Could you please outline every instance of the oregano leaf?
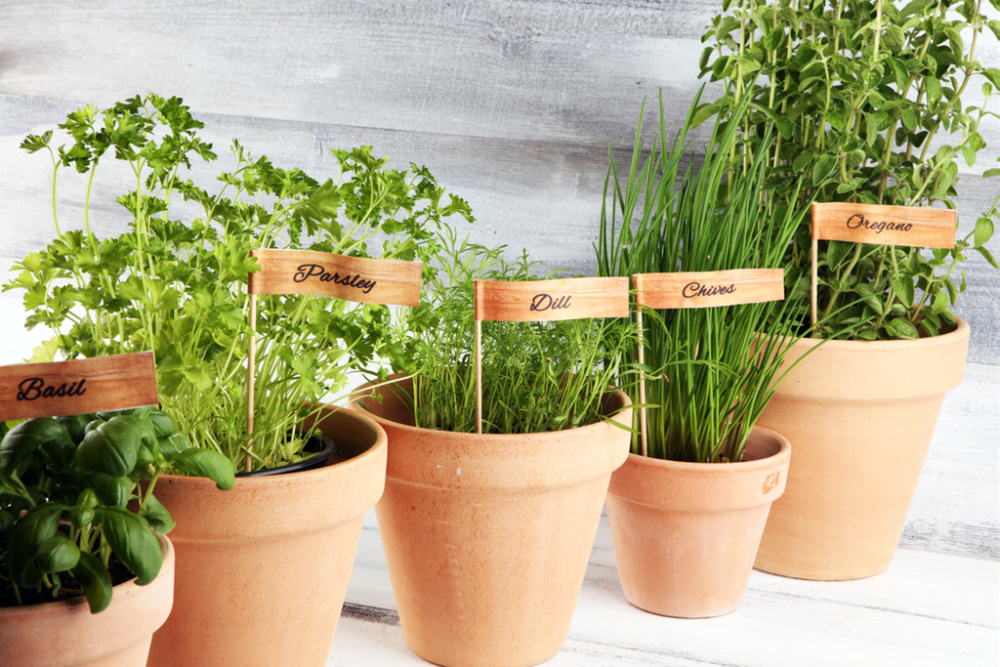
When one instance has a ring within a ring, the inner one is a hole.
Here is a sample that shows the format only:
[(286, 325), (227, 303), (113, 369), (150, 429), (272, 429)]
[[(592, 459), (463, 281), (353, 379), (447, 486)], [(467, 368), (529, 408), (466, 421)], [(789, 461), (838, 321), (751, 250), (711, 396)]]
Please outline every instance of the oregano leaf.
[(977, 219), (974, 230), (974, 247), (979, 248), (985, 245), (993, 235), (994, 231), (994, 223), (989, 217), (984, 215)]
[(894, 278), (891, 283), (893, 293), (904, 307), (909, 308), (914, 302), (915, 291), (913, 283), (911, 279), (901, 278)]
[(887, 325), (886, 329), (894, 338), (911, 340), (915, 340), (919, 338), (919, 332), (915, 326), (910, 322), (901, 318), (891, 320)]

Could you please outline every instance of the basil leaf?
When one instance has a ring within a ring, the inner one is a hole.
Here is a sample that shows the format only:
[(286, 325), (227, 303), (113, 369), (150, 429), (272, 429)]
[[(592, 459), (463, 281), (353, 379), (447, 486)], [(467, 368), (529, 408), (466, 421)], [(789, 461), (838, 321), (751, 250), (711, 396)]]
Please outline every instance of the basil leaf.
[(169, 510), (153, 496), (149, 496), (141, 513), (155, 533), (162, 535), (168, 534), (177, 524), (173, 521)]
[(134, 483), (126, 477), (113, 477), (103, 473), (94, 473), (90, 479), (90, 485), (94, 490), (101, 504), (108, 506), (124, 508), (130, 499)]
[(172, 460), (172, 464), (179, 470), (187, 474), (206, 477), (214, 481), (220, 490), (227, 490), (233, 488), (235, 481), (235, 470), (231, 461), (216, 451), (197, 448), (190, 448), (181, 452)]
[(41, 581), (42, 573), (34, 563), (34, 557), (41, 545), (56, 534), (64, 505), (52, 503), (31, 510), (17, 521), (12, 529), (9, 542), (7, 546), (6, 563), (10, 572), (12, 581), (23, 588), (37, 588)]
[(72, 570), (72, 574), (80, 584), (92, 613), (97, 613), (106, 609), (110, 603), (112, 595), (112, 584), (109, 573), (99, 558), (87, 552), (81, 552), (79, 562)]
[(127, 416), (117, 416), (86, 435), (76, 452), (76, 464), (87, 471), (103, 473), (113, 477), (123, 477), (128, 475), (136, 465), (142, 430), (134, 420)]
[(58, 534), (44, 541), (40, 546), (34, 557), (34, 564), (42, 573), (56, 573), (70, 570), (76, 566), (79, 560), (81, 552), (77, 545), (63, 535)]
[(153, 532), (144, 520), (122, 508), (108, 507), (95, 510), (102, 529), (102, 534), (118, 558), (137, 578), (137, 583), (142, 586), (149, 583), (156, 577), (162, 565), (162, 551), (159, 543)]
[(53, 418), (46, 417), (25, 420), (12, 428), (6, 435), (0, 445), (0, 465), (6, 470), (13, 470), (21, 473), (29, 466), (31, 460), (42, 446), (51, 443), (58, 443), (62, 445), (72, 445), (70, 435), (64, 427)]

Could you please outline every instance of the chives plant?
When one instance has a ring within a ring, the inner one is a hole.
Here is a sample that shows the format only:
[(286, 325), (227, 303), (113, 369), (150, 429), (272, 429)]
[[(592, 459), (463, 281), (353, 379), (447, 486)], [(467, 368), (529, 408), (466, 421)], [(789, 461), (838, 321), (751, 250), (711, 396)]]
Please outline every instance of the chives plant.
[[(584, 319), (548, 322), (482, 322), (483, 432), (508, 434), (545, 432), (581, 427), (610, 416), (602, 413), (603, 398), (617, 378), (629, 375), (618, 364), (637, 337), (625, 319)], [(459, 241), (451, 229), (442, 234), (438, 258), (442, 264), (425, 286), (425, 302), (411, 312), (399, 333), (399, 342), (392, 355), (394, 370), (413, 375), (413, 405), (417, 427), (462, 432), (476, 432), (476, 421), (473, 346), (474, 335), (473, 280), (519, 281), (536, 279), (532, 272), (534, 264), (524, 251), (514, 262), (505, 261), (503, 245), (493, 249), (464, 240)], [(605, 347), (606, 340), (616, 341), (610, 350)]]
[[(644, 162), (640, 122), (627, 177), (622, 185), (620, 168), (611, 152), (597, 252), (599, 275), (631, 276), (638, 273), (711, 271), (732, 269), (777, 268), (804, 213), (787, 207), (770, 205), (762, 195), (765, 150), (746, 166), (731, 160), (740, 115), (746, 111), (746, 104), (731, 110), (733, 122), (715, 124), (701, 166), (682, 163), (698, 100), (697, 96), (682, 128), (668, 145), (661, 96), (659, 132)], [(771, 394), (774, 378), (794, 331), (784, 302), (767, 303), (677, 310), (644, 311), (643, 336), (647, 390), (649, 456), (665, 459), (700, 462), (741, 461), (749, 434)], [(622, 382), (635, 402), (639, 391), (637, 377)], [(764, 146), (773, 140), (769, 130), (761, 139)], [(638, 437), (633, 438), (633, 451), (638, 452)], [(772, 335), (758, 336), (767, 329)]]

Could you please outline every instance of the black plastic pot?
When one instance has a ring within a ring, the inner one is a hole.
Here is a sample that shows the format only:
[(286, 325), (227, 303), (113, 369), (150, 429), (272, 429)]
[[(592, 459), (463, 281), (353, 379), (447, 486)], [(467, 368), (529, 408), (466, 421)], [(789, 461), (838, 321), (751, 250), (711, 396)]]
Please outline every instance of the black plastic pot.
[(290, 473), (317, 468), (325, 464), (336, 451), (336, 444), (329, 437), (317, 435), (313, 437), (307, 442), (304, 451), (309, 452), (315, 452), (309, 457), (297, 462), (263, 470), (237, 473), (235, 477), (256, 477)]

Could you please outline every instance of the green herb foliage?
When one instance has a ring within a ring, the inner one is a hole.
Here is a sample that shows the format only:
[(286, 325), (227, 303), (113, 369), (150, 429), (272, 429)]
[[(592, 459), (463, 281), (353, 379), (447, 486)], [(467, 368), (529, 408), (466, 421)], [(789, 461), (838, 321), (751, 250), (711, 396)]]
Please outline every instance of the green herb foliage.
[[(196, 132), (204, 126), (179, 99), (152, 95), (125, 100), (101, 112), (91, 105), (69, 115), (62, 127), (71, 142), (54, 149), (51, 131), (24, 140), (25, 150), (49, 152), (53, 166), (53, 216), (57, 237), (44, 249), (26, 256), (18, 265), (22, 272), (3, 289), (23, 288), (28, 328), (43, 324), (58, 333), (36, 352), (35, 360), (50, 360), (57, 351), (70, 357), (154, 350), (161, 402), (196, 446), (214, 449), (239, 463), (246, 447), (246, 351), (249, 344), (247, 274), (259, 268), (248, 252), (255, 247), (304, 248), (362, 257), (425, 259), (433, 250), (433, 234), (443, 217), (458, 214), (471, 221), (469, 205), (459, 197), (447, 197), (426, 168), (411, 164), (411, 172), (391, 169), (367, 147), (331, 151), (339, 168), (338, 179), (317, 180), (298, 169), (279, 169), (265, 157), (253, 158), (238, 141), (231, 144), (235, 167), (220, 174), (212, 192), (194, 183), (190, 178), (192, 162), (211, 162), (217, 157)], [(294, 432), (305, 416), (303, 406), (344, 388), (349, 370), (368, 366), (384, 344), (390, 313), (388, 307), (295, 295), (259, 297), (253, 467), (257, 470), (296, 460), (308, 434)], [(99, 164), (112, 159), (126, 163), (133, 177), (132, 189), (117, 199), (132, 217), (128, 233), (102, 240), (91, 232), (90, 195)], [(81, 229), (69, 229), (56, 215), (56, 177), (69, 166), (88, 180)]]
[[(597, 253), (599, 275), (629, 276), (643, 273), (716, 271), (730, 269), (778, 268), (803, 213), (785, 205), (769, 205), (763, 198), (766, 153), (762, 150), (746, 168), (733, 168), (729, 158), (746, 104), (732, 111), (735, 122), (715, 125), (700, 166), (682, 164), (689, 130), (695, 121), (698, 96), (672, 144), (668, 144), (661, 94), (659, 131), (645, 160), (640, 121), (628, 173), (624, 174), (611, 153)], [(772, 384), (795, 327), (783, 302), (716, 307), (643, 311), (643, 338), (646, 385), (648, 455), (657, 458), (710, 463), (741, 460), (751, 430), (772, 392)], [(634, 402), (638, 396), (637, 380), (623, 382)], [(761, 143), (766, 149), (775, 138), (769, 130)], [(633, 451), (640, 453), (638, 437), (633, 440)], [(773, 335), (758, 337), (766, 329)]]
[(27, 603), (22, 593), (32, 591), (55, 598), (71, 579), (81, 588), (93, 613), (103, 610), (111, 602), (112, 582), (107, 565), (112, 554), (144, 585), (155, 579), (162, 566), (162, 551), (154, 533), (166, 534), (175, 526), (168, 511), (153, 495), (158, 476), (167, 469), (210, 478), (223, 490), (234, 486), (234, 466), (217, 452), (192, 448), (169, 415), (151, 407), (114, 413), (30, 419), (15, 425), (0, 442), (0, 588), (11, 587), (17, 603)]
[[(960, 158), (971, 167), (986, 143), (978, 128), (999, 114), (989, 110), (1000, 81), (1000, 70), (975, 61), (978, 40), (1000, 36), (1000, 22), (983, 17), (981, 0), (917, 0), (899, 4), (877, 0), (744, 0), (727, 2), (702, 39), (708, 43), (701, 60), (702, 75), (727, 83), (727, 96), (698, 109), (696, 123), (720, 112), (732, 121), (730, 101), (750, 98), (751, 109), (739, 122), (741, 140), (732, 149), (733, 156), (744, 168), (763, 154), (767, 164), (765, 186), (768, 196), (799, 207), (811, 201), (851, 201), (871, 204), (954, 207)], [(815, 333), (825, 338), (843, 334), (862, 339), (915, 338), (951, 330), (956, 321), (951, 309), (966, 286), (964, 274), (956, 269), (973, 249), (995, 267), (999, 265), (986, 246), (998, 215), (999, 197), (950, 251), (822, 241), (819, 263), (819, 313), (828, 317)], [(787, 284), (803, 292), (809, 288), (809, 226), (804, 224), (787, 259)], [(982, 87), (982, 106), (963, 106), (962, 97), (971, 85)], [(765, 145), (763, 127), (776, 123), (780, 136)], [(808, 175), (804, 188), (793, 188), (799, 173)], [(1000, 176), (1000, 169), (988, 169), (985, 176)]]
[[(620, 366), (623, 352), (636, 343), (634, 329), (623, 319), (588, 319), (547, 322), (482, 322), (483, 433), (533, 433), (568, 429), (588, 425), (609, 416), (602, 411), (603, 398), (616, 377), (628, 375)], [(441, 234), (438, 271), (426, 285), (425, 300), (396, 330), (397, 342), (392, 355), (394, 371), (414, 376), (413, 402), (417, 427), (462, 432), (476, 432), (473, 287), (473, 280), (520, 281), (536, 279), (532, 263), (524, 252), (511, 263), (504, 258), (504, 247), (490, 248), (457, 238), (451, 229)]]

